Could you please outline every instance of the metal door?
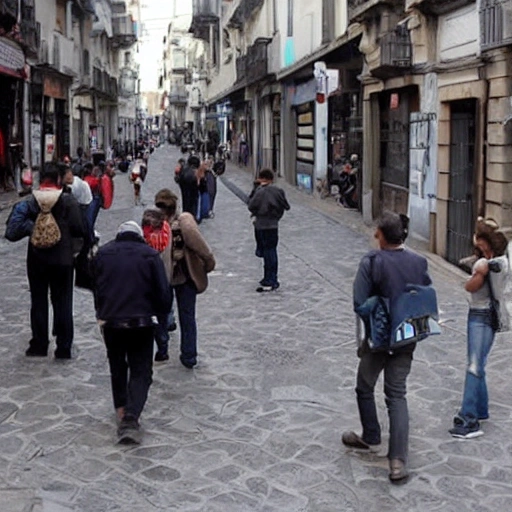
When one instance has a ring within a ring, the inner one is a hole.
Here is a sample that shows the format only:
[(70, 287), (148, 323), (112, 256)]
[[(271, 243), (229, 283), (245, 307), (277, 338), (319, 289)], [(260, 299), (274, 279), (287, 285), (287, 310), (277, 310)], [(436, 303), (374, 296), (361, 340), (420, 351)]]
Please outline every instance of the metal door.
[(457, 265), (461, 259), (471, 255), (473, 246), (472, 240), (475, 218), (473, 200), (475, 164), (476, 114), (476, 100), (453, 102), (451, 106), (451, 126), (449, 190), (448, 209), (447, 252), (447, 260)]

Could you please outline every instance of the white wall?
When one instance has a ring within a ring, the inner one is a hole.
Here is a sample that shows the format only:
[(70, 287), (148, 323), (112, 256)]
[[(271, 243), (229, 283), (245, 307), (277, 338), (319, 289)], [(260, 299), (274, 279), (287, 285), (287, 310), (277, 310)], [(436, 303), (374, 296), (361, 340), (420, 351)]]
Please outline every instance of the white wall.
[(476, 4), (472, 4), (468, 6), (445, 15), (439, 16), (438, 27), (438, 56), (439, 60), (443, 61), (456, 59), (477, 54), (479, 50), (479, 18)]

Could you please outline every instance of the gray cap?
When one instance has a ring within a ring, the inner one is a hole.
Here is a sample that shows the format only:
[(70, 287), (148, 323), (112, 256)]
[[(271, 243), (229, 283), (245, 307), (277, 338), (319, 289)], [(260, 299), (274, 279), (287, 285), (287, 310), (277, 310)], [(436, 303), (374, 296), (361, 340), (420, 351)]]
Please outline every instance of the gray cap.
[(117, 233), (118, 234), (129, 232), (134, 233), (142, 237), (143, 237), (143, 232), (141, 228), (135, 221), (131, 220), (123, 223), (119, 226)]

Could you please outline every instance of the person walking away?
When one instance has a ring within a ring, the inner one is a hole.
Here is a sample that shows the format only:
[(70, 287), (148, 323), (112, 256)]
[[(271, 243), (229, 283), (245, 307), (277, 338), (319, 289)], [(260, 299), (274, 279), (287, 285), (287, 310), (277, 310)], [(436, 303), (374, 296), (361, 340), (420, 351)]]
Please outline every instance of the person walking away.
[(17, 241), (29, 236), (27, 255), (27, 272), (30, 290), (31, 302), (30, 318), (32, 335), (26, 355), (30, 357), (46, 357), (49, 345), (48, 304), (48, 295), (49, 291), (53, 311), (56, 342), (55, 359), (70, 359), (74, 332), (72, 307), (73, 303), (73, 239), (84, 239), (87, 235), (77, 200), (70, 194), (62, 194), (60, 175), (58, 165), (48, 162), (44, 168), (39, 189), (14, 206), (7, 222), (6, 238), (11, 241)]
[(115, 239), (100, 248), (92, 263), (96, 314), (102, 330), (110, 368), (113, 400), (119, 424), (117, 432), (119, 442), (129, 444), (141, 442), (139, 419), (147, 399), (152, 379), (154, 328), (152, 317), (165, 315), (169, 312), (171, 305), (168, 282), (159, 253), (145, 243), (142, 230), (133, 220), (120, 225)]
[[(371, 352), (366, 339), (358, 349), (359, 363), (357, 373), (356, 395), (362, 427), (361, 437), (352, 431), (343, 432), (342, 441), (347, 447), (369, 451), (377, 451), (381, 442), (381, 428), (378, 420), (374, 394), (374, 389), (380, 373), (384, 371), (384, 389), (386, 404), (388, 410), (390, 435), (388, 455), (390, 472), (389, 477), (393, 483), (408, 478), (407, 464), (408, 460), (409, 418), (406, 396), (406, 382), (410, 371), (416, 342), (391, 351)], [(355, 311), (372, 296), (380, 296), (392, 304), (405, 290), (407, 284), (427, 286), (431, 284), (426, 258), (404, 247), (407, 228), (404, 218), (394, 213), (387, 212), (382, 215), (378, 222), (375, 236), (379, 245), (379, 250), (370, 251), (361, 259), (353, 287), (353, 302)]]
[(200, 232), (193, 215), (184, 211), (177, 219), (172, 222), (172, 271), (171, 284), (176, 296), (181, 337), (180, 348), (180, 361), (187, 368), (192, 369), (197, 363), (197, 336), (196, 313), (196, 295), (202, 293), (207, 289), (208, 283), (207, 274), (215, 269), (215, 259), (210, 248)]
[(199, 159), (196, 155), (191, 155), (186, 164), (182, 166), (181, 170), (175, 174), (175, 180), (178, 184), (180, 188), (182, 199), (182, 206), (183, 212), (187, 212), (193, 215), (194, 219), (197, 215), (199, 202), (200, 185), (197, 174), (199, 168), (201, 164)]
[(473, 266), (472, 273), (464, 288), (469, 294), (469, 310), (467, 324), (467, 367), (461, 408), (453, 421), (453, 427), (449, 432), (454, 438), (470, 439), (482, 436), (485, 432), (481, 431), (480, 422), (489, 418), (489, 403), (485, 369), (488, 357), (492, 348), (496, 333), (511, 329), (505, 302), (504, 292), (510, 272), (510, 264), (507, 257), (507, 239), (494, 221), (478, 218), (474, 239), (477, 259)]
[(100, 170), (98, 166), (94, 167), (90, 162), (84, 165), (83, 175), (83, 179), (90, 187), (93, 198), (87, 209), (86, 215), (87, 217), (89, 230), (93, 241), (95, 237), (94, 232), (95, 224), (101, 207), (102, 201), (101, 191)]
[(254, 218), (254, 224), (256, 244), (256, 255), (264, 259), (264, 276), (256, 292), (263, 292), (272, 291), (279, 288), (280, 284), (278, 280), (278, 257), (277, 253), (278, 237), (278, 224), (285, 211), (290, 210), (290, 206), (282, 189), (274, 185), (274, 173), (269, 169), (263, 169), (259, 173), (255, 186), (249, 197), (248, 208)]

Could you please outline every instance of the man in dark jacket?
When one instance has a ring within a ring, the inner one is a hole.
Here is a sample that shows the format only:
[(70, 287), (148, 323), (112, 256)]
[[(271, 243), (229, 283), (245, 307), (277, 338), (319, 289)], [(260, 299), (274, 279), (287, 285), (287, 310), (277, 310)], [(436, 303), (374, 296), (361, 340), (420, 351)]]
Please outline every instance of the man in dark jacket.
[(280, 285), (278, 278), (278, 258), (277, 254), (278, 236), (278, 223), (285, 211), (291, 208), (282, 189), (273, 185), (274, 173), (269, 169), (264, 169), (259, 172), (259, 176), (255, 183), (255, 187), (249, 197), (248, 208), (254, 217), (255, 238), (257, 246), (256, 255), (264, 259), (264, 276), (256, 292), (263, 292), (276, 290)]
[(186, 164), (176, 168), (175, 180), (179, 185), (181, 191), (183, 212), (191, 213), (196, 219), (198, 215), (199, 193), (205, 190), (206, 184), (205, 180), (200, 178), (198, 175), (198, 170), (201, 164), (199, 157), (192, 155), (189, 158)]
[(163, 263), (158, 252), (145, 243), (142, 230), (135, 221), (127, 221), (120, 226), (115, 240), (100, 248), (93, 262), (93, 272), (95, 283), (95, 302), (97, 318), (102, 326), (110, 367), (113, 399), (119, 423), (118, 434), (120, 443), (140, 443), (139, 418), (145, 404), (152, 381), (152, 371), (154, 332), (155, 328), (153, 318), (160, 316), (165, 317), (171, 310), (171, 298), (168, 281)]
[(62, 194), (58, 165), (47, 163), (44, 169), (39, 190), (14, 206), (7, 222), (6, 238), (11, 241), (17, 241), (31, 235), (40, 209), (38, 202), (53, 204), (51, 211), (60, 229), (61, 238), (54, 246), (47, 248), (37, 248), (29, 241), (27, 257), (27, 271), (31, 296), (31, 322), (32, 338), (26, 352), (27, 356), (46, 357), (49, 344), (48, 319), (48, 292), (50, 292), (54, 318), (54, 332), (56, 340), (55, 358), (60, 359), (70, 359), (74, 333), (72, 308), (73, 298), (73, 266), (74, 262), (73, 245), (74, 239), (84, 239), (86, 232), (78, 203), (71, 194)]
[[(409, 418), (406, 397), (406, 381), (410, 371), (416, 344), (412, 343), (392, 351), (372, 352), (365, 340), (357, 351), (360, 359), (357, 375), (356, 395), (363, 432), (361, 436), (352, 431), (345, 432), (342, 437), (342, 442), (348, 447), (370, 451), (377, 451), (381, 441), (381, 428), (378, 420), (374, 394), (374, 389), (380, 373), (384, 370), (384, 389), (389, 418), (389, 428), (390, 432), (388, 456), (390, 469), (389, 476), (391, 481), (396, 482), (407, 478), (408, 439), (409, 435)], [(392, 304), (405, 290), (407, 283), (426, 286), (431, 284), (426, 258), (405, 248), (404, 243), (407, 232), (408, 219), (388, 211), (380, 217), (375, 235), (379, 243), (380, 250), (371, 251), (362, 258), (354, 283), (353, 301), (355, 310), (371, 297), (378, 296), (387, 300)]]

